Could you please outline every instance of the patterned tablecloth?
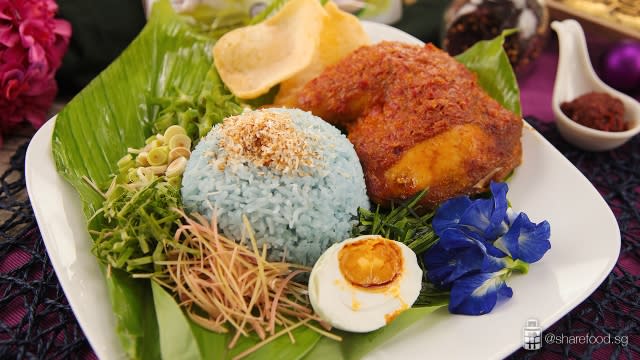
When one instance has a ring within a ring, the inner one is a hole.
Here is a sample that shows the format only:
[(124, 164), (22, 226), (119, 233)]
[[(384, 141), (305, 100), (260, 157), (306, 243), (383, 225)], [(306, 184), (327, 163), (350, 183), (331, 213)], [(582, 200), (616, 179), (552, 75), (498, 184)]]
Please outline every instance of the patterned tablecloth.
[[(523, 107), (527, 121), (535, 127), (575, 165), (596, 187), (616, 214), (622, 235), (621, 255), (613, 271), (590, 297), (546, 331), (563, 335), (627, 336), (628, 345), (586, 344), (545, 345), (538, 351), (519, 350), (512, 358), (558, 359), (562, 358), (629, 359), (640, 359), (640, 136), (615, 151), (600, 153), (583, 152), (569, 145), (560, 137), (551, 121), (550, 99), (557, 59), (555, 45), (551, 43), (532, 74), (521, 80)], [(15, 152), (11, 160), (10, 169), (0, 176), (0, 359), (65, 359), (72, 358), (93, 359), (95, 355), (71, 311), (48, 257), (26, 193), (24, 173), (26, 143)]]

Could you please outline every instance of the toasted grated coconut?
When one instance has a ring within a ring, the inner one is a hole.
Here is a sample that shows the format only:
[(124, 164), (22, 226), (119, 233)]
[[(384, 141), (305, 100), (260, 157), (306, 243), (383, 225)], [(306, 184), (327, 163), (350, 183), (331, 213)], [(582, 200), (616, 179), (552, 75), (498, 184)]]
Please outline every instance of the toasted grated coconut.
[(313, 159), (318, 157), (317, 153), (312, 152), (307, 142), (311, 140), (306, 135), (295, 128), (289, 113), (258, 110), (225, 119), (220, 128), (221, 135), (219, 146), (227, 152), (224, 167), (228, 161), (252, 161), (254, 165), (269, 167), (283, 173), (298, 173), (300, 166), (313, 167)]

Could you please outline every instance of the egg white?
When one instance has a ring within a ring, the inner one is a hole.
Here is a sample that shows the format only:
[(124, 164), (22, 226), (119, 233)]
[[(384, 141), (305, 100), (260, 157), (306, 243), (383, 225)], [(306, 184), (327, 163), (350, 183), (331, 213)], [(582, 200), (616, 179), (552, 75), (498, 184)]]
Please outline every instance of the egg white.
[(339, 267), (338, 253), (347, 244), (365, 239), (380, 239), (380, 236), (366, 235), (355, 238), (349, 239), (333, 245), (323, 253), (314, 266), (311, 272), (308, 286), (311, 305), (318, 316), (336, 328), (352, 332), (371, 332), (388, 324), (385, 315), (393, 317), (413, 304), (417, 298), (421, 289), (422, 277), (422, 271), (419, 267), (415, 253), (405, 245), (399, 242), (394, 243), (401, 249), (403, 268), (399, 277), (386, 291), (373, 292), (353, 286), (342, 274)]

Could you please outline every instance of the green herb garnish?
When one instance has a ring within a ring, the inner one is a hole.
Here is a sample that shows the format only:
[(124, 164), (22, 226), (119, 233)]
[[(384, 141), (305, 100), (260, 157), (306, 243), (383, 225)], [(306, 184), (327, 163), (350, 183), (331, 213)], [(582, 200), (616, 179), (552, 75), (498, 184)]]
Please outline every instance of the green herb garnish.
[(154, 261), (164, 260), (163, 244), (173, 241), (173, 237), (178, 225), (179, 214), (172, 209), (181, 207), (179, 188), (169, 183), (161, 176), (147, 183), (121, 184), (117, 183), (115, 178), (107, 192), (103, 194), (105, 200), (102, 208), (97, 211), (89, 221), (89, 230), (94, 239), (92, 252), (98, 259), (109, 267), (121, 269), (131, 273), (150, 273), (161, 270), (154, 265)]
[(417, 299), (412, 306), (414, 307), (433, 306), (437, 306), (444, 305), (448, 304), (450, 296), (450, 291), (437, 288), (436, 286), (429, 282), (423, 281), (422, 284), (421, 290)]
[(352, 236), (369, 235), (380, 235), (386, 238), (401, 242), (406, 245), (419, 255), (436, 242), (437, 238), (431, 226), (431, 222), (434, 212), (430, 211), (423, 214), (419, 215), (422, 209), (418, 203), (426, 194), (428, 190), (425, 189), (413, 197), (396, 207), (392, 205), (391, 210), (385, 211), (381, 210), (379, 205), (374, 212), (363, 208), (358, 208), (359, 221), (352, 231)]
[(207, 134), (213, 126), (229, 116), (240, 114), (243, 109), (238, 100), (224, 85), (215, 67), (211, 67), (207, 74), (200, 91), (197, 95), (185, 94), (175, 87), (168, 96), (148, 96), (148, 104), (157, 107), (157, 115), (153, 124), (153, 133), (163, 133), (170, 125), (178, 125), (184, 128), (194, 143)]

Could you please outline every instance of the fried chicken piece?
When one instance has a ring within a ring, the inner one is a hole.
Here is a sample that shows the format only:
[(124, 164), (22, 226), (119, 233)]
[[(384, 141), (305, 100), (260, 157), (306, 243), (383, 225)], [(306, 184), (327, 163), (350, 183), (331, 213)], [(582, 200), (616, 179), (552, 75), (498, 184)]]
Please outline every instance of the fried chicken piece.
[(395, 42), (383, 42), (376, 45), (361, 47), (308, 83), (298, 97), (297, 106), (310, 111), (336, 126), (346, 129), (362, 164), (369, 196), (375, 202), (386, 206), (392, 201), (408, 198), (425, 188), (430, 189), (422, 203), (430, 207), (457, 195), (479, 193), (486, 190), (490, 180), (502, 181), (521, 161), (521, 118), (502, 107), (481, 89), (474, 74), (443, 51), (430, 44), (423, 46), (411, 45)]

